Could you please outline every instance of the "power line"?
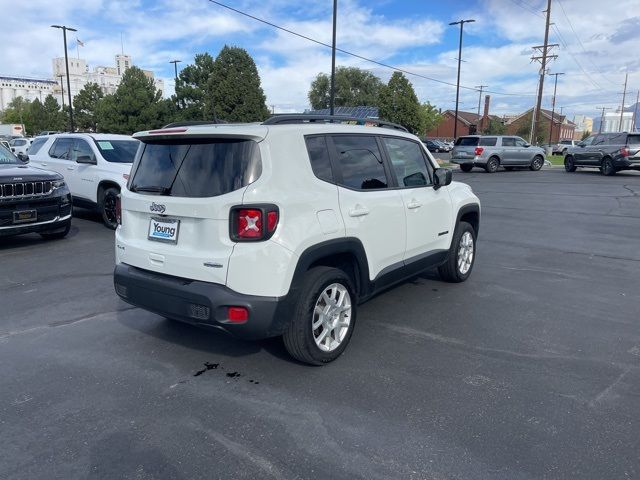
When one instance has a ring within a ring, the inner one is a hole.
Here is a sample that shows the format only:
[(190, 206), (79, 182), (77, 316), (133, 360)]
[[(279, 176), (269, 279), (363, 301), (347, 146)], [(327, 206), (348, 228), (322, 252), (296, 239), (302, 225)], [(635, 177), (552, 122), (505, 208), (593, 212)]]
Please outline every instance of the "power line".
[[(332, 45), (327, 44), (311, 37), (304, 35), (271, 22), (255, 16), (215, 0), (209, 0), (209, 2), (272, 27), (322, 46), (333, 49)], [(430, 81), (454, 87), (458, 86), (456, 84), (427, 76), (371, 59), (355, 53), (336, 47), (336, 51), (377, 65), (386, 68)], [(531, 94), (521, 93), (511, 93), (486, 90), (486, 93), (491, 93), (496, 95), (509, 96), (532, 96)], [(460, 88), (473, 91), (478, 91), (473, 87), (460, 85)]]

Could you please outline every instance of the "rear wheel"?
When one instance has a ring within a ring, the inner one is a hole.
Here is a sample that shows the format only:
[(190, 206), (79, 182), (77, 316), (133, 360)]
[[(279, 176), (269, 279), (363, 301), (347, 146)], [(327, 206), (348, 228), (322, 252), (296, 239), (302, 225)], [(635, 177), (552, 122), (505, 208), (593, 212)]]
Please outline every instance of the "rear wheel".
[(564, 165), (566, 172), (575, 172), (577, 167), (575, 165), (574, 160), (572, 156), (566, 156), (564, 161)]
[(464, 172), (469, 172), (472, 170), (473, 166), (472, 164), (460, 164), (460, 169)]
[(114, 230), (117, 226), (116, 207), (116, 199), (119, 193), (119, 188), (111, 187), (104, 190), (100, 204), (100, 211), (102, 215), (103, 222), (106, 227)]
[(331, 362), (340, 356), (347, 347), (355, 326), (357, 303), (357, 298), (351, 278), (341, 270), (329, 267), (315, 267), (306, 273), (300, 288), (300, 294), (295, 307), (293, 317), (283, 335), (284, 344), (288, 352), (299, 361), (313, 365), (320, 365)]
[(442, 279), (448, 282), (457, 283), (465, 281), (470, 276), (474, 263), (476, 250), (475, 246), (476, 242), (476, 234), (472, 226), (466, 222), (460, 222), (456, 229), (448, 255), (447, 261), (442, 266), (438, 267), (438, 271)]
[(496, 157), (491, 157), (487, 162), (485, 169), (488, 173), (494, 173), (498, 170), (499, 166), (500, 163), (498, 158)]
[(544, 159), (540, 156), (536, 156), (532, 161), (529, 168), (533, 171), (539, 171), (542, 167), (544, 163)]
[(616, 171), (613, 162), (611, 158), (606, 158), (602, 161), (601, 168), (601, 172), (603, 175), (610, 176), (615, 175)]

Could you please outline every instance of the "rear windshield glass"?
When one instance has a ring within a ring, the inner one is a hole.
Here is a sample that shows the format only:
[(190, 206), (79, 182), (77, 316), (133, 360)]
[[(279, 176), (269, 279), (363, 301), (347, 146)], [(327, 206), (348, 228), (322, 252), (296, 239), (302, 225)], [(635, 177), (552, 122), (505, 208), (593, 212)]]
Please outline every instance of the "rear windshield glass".
[(478, 145), (483, 146), (496, 146), (497, 141), (497, 137), (483, 137), (485, 138), (480, 138)]
[(106, 161), (116, 163), (133, 163), (140, 142), (137, 140), (131, 139), (133, 140), (95, 140), (102, 156)]
[(192, 139), (164, 141), (143, 144), (129, 187), (132, 191), (155, 193), (165, 195), (185, 197), (211, 197), (221, 195), (241, 188), (255, 181), (261, 175), (261, 162), (258, 145), (255, 141), (242, 139)]
[(479, 138), (477, 137), (462, 137), (458, 138), (455, 144), (457, 146), (477, 146), (478, 144)]
[(628, 145), (640, 146), (640, 135), (629, 135), (627, 141)]

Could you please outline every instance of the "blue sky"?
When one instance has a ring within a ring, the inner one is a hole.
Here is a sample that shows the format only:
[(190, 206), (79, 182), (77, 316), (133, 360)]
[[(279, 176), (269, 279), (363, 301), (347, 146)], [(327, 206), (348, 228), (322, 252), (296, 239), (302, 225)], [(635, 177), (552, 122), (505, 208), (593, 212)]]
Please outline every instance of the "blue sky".
[[(165, 80), (167, 93), (173, 90), (173, 66), (167, 62), (175, 57), (188, 64), (196, 53), (207, 51), (214, 56), (226, 42), (247, 49), (256, 61), (269, 102), (278, 111), (296, 111), (307, 107), (307, 90), (316, 73), (330, 69), (330, 50), (259, 23), (204, 0), (33, 0), (20, 6), (20, 22), (6, 22), (1, 34), (0, 74), (51, 77), (51, 58), (62, 54), (61, 34), (47, 26), (59, 22), (78, 28), (77, 36), (86, 44), (79, 51), (92, 67), (113, 64), (113, 56), (120, 51), (120, 34), (124, 35), (124, 51), (131, 54), (136, 65), (150, 69)], [(458, 30), (447, 23), (462, 18), (474, 18), (477, 22), (465, 27), (462, 76), (461, 83), (466, 86), (489, 85), (492, 97), (492, 113), (518, 113), (533, 105), (539, 67), (530, 63), (531, 46), (542, 43), (544, 28), (544, 0), (472, 0), (444, 1), (339, 0), (338, 47), (429, 77), (455, 83)], [(629, 71), (630, 105), (640, 84), (640, 57), (636, 51), (640, 40), (640, 18), (636, 0), (610, 1), (604, 9), (602, 0), (552, 0), (552, 42), (561, 44), (549, 71), (566, 73), (559, 79), (557, 104), (571, 117), (575, 112), (596, 115), (596, 106), (618, 106), (625, 71)], [(331, 42), (331, 0), (302, 1), (286, 0), (227, 0), (227, 4), (322, 41)], [(454, 107), (455, 88), (408, 75), (420, 98), (445, 109)], [(338, 55), (337, 64), (365, 68), (386, 80), (393, 71), (346, 55)], [(462, 89), (461, 110), (477, 110), (478, 92)], [(553, 82), (547, 78), (543, 105), (550, 107)], [(10, 0), (0, 0), (0, 8), (12, 9)]]

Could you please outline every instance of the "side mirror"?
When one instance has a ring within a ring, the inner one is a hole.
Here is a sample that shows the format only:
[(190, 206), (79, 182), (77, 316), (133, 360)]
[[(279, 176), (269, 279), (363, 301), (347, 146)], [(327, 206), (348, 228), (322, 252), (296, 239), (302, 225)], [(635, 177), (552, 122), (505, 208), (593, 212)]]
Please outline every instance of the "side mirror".
[(526, 143), (525, 142), (524, 147), (527, 148), (531, 147), (531, 144), (530, 143)]
[(82, 164), (89, 164), (96, 165), (97, 161), (93, 157), (89, 156), (78, 156), (76, 160), (77, 163)]
[(17, 154), (17, 158), (24, 163), (28, 163), (29, 162), (29, 158), (28, 155), (25, 154), (21, 152)]
[(447, 168), (439, 168), (434, 171), (434, 189), (436, 190), (443, 186), (451, 185), (452, 179), (452, 170)]

